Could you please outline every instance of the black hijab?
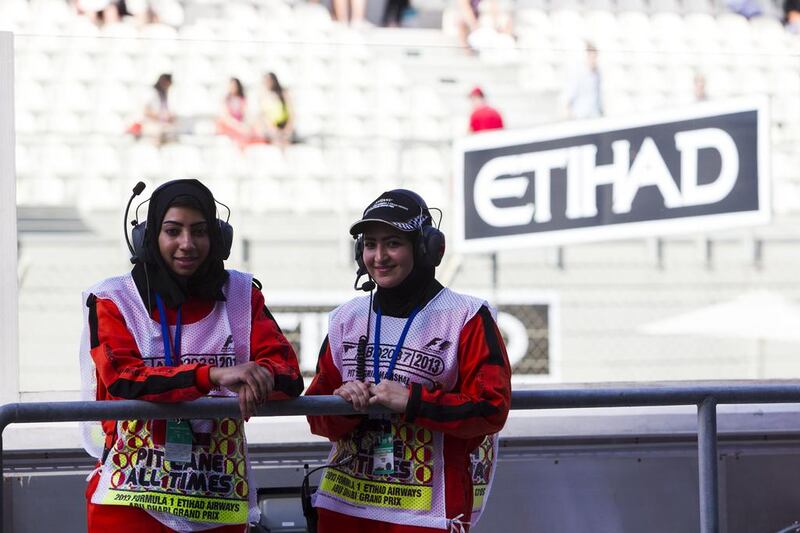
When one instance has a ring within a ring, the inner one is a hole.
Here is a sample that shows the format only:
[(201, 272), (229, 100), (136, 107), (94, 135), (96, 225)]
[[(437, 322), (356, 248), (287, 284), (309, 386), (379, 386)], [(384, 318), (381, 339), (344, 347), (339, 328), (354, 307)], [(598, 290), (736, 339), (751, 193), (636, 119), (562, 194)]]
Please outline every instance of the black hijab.
[[(385, 288), (378, 286), (374, 305), (375, 310), (379, 304), (382, 314), (394, 317), (407, 318), (415, 307), (424, 307), (443, 287), (435, 278), (435, 267), (422, 267), (415, 257), (414, 265), (411, 271), (405, 279), (395, 287)], [(417, 233), (411, 238), (413, 249), (417, 249), (416, 245)]]
[[(133, 267), (132, 274), (144, 303), (152, 307), (154, 300), (150, 297), (155, 294), (159, 294), (167, 306), (173, 308), (181, 304), (190, 297), (196, 297), (212, 300), (224, 300), (222, 288), (228, 277), (223, 261), (223, 239), (217, 219), (216, 207), (212, 192), (196, 179), (184, 179), (168, 182), (155, 190), (150, 199), (147, 220), (147, 228), (144, 239), (145, 257)], [(170, 269), (162, 257), (159, 249), (158, 238), (165, 215), (169, 208), (176, 204), (181, 206), (194, 208), (202, 214), (206, 221), (210, 244), (208, 256), (192, 276), (181, 276)]]

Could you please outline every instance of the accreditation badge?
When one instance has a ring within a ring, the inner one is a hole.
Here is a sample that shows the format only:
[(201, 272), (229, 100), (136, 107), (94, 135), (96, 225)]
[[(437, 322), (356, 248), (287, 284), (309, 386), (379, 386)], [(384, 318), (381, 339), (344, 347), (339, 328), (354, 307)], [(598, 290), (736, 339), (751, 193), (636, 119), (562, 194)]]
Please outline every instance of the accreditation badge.
[(379, 439), (375, 445), (373, 451), (373, 464), (372, 475), (389, 475), (394, 474), (395, 470), (394, 461), (394, 443), (391, 430), (391, 425), (387, 431), (382, 431)]
[(193, 435), (190, 424), (188, 420), (173, 419), (167, 421), (165, 441), (165, 459), (170, 462), (187, 463), (191, 461)]

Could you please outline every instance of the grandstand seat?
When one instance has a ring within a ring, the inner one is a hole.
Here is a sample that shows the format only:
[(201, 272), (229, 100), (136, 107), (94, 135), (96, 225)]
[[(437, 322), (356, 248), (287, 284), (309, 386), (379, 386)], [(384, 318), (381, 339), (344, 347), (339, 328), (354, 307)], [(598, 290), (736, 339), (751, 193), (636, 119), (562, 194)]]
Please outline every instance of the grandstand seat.
[(248, 170), (247, 175), (258, 179), (271, 178), (281, 178), (290, 174), (291, 172), (284, 155), (281, 149), (273, 145), (261, 144), (254, 144), (246, 147), (244, 153)]
[(5, 0), (0, 3), (0, 30), (18, 32), (25, 28), (32, 21), (32, 15), (29, 3), (25, 0)]
[(99, 178), (118, 178), (122, 173), (122, 167), (119, 150), (114, 146), (104, 143), (93, 142), (85, 145), (82, 149), (81, 166), (81, 175)]
[(43, 145), (41, 156), (42, 160), (41, 165), (42, 174), (49, 177), (55, 177), (59, 178), (68, 177), (74, 177), (82, 168), (82, 161), (80, 161), (75, 149), (71, 146), (63, 142), (53, 141)]
[(70, 112), (83, 113), (89, 111), (93, 103), (85, 84), (66, 81), (57, 85), (52, 85), (50, 91), (51, 102), (58, 102), (61, 109)]
[(46, 176), (37, 175), (24, 180), (20, 180), (17, 184), (17, 199), (18, 205), (25, 205), (48, 206), (64, 205), (67, 201), (67, 188), (65, 183), (62, 179)]
[(127, 187), (123, 187), (123, 182), (117, 176), (111, 177), (101, 177), (89, 175), (81, 175), (76, 181), (78, 192), (76, 195), (76, 204), (79, 211), (90, 215), (98, 211), (116, 210), (117, 206), (110, 200), (120, 198), (128, 192)]
[(143, 179), (152, 180), (156, 180), (163, 179), (164, 174), (160, 151), (156, 146), (146, 141), (140, 141), (131, 145), (127, 148), (123, 157), (124, 165), (129, 180)]
[(427, 141), (445, 141), (450, 139), (450, 131), (446, 122), (438, 117), (423, 115), (420, 115), (411, 117), (411, 129), (410, 133), (412, 138)]
[(208, 177), (208, 165), (204, 162), (203, 151), (199, 147), (186, 143), (170, 143), (161, 147), (161, 157), (165, 175), (173, 179)]
[(28, 110), (22, 109), (15, 110), (15, 126), (17, 133), (24, 134), (35, 134), (40, 131), (36, 114)]
[(49, 55), (47, 53), (39, 51), (29, 51), (26, 53), (20, 53), (16, 62), (16, 70), (18, 79), (23, 80), (29, 80), (43, 82), (51, 80), (55, 75), (54, 66)]
[(288, 165), (292, 168), (294, 173), (299, 176), (320, 177), (330, 178), (333, 166), (328, 164), (321, 149), (311, 145), (293, 144), (286, 148), (286, 157)]
[(404, 179), (408, 179), (433, 180), (437, 181), (447, 179), (447, 167), (439, 150), (429, 146), (419, 146), (407, 149), (402, 153), (401, 160), (401, 174)]
[(372, 131), (378, 139), (402, 140), (409, 136), (407, 121), (403, 118), (384, 116), (379, 116), (373, 120), (367, 121), (367, 131), (370, 136)]
[[(33, 174), (36, 167), (35, 159), (31, 148), (24, 144), (17, 142), (15, 149), (15, 172), (18, 180), (27, 179)], [(19, 115), (17, 115), (17, 128), (19, 128)]]
[(653, 13), (680, 13), (681, 7), (679, 0), (650, 0), (650, 8)]
[(305, 3), (295, 3), (293, 17), (295, 20), (302, 21), (303, 26), (311, 30), (329, 30), (333, 24), (331, 19), (330, 12), (322, 5), (315, 3), (303, 2)]
[(45, 120), (45, 127), (47, 132), (56, 133), (67, 135), (80, 135), (83, 131), (83, 115), (68, 110), (58, 109), (44, 116)]
[(204, 155), (209, 162), (204, 171), (203, 175), (212, 179), (227, 180), (241, 180), (249, 174), (249, 170), (246, 159), (242, 157), (242, 151), (229, 137), (217, 136), (214, 140), (213, 146), (209, 147), (204, 147)]
[[(141, 82), (145, 72), (139, 68), (139, 64), (135, 60), (133, 55), (122, 52), (118, 50), (111, 49), (99, 57), (99, 70), (102, 74), (102, 77), (110, 81), (127, 83), (134, 82)], [(155, 76), (152, 81), (155, 81)]]
[(283, 211), (289, 209), (289, 203), (287, 193), (284, 188), (284, 182), (278, 179), (261, 176), (260, 177), (244, 179), (240, 185), (240, 192), (239, 205), (243, 210), (259, 214), (269, 211)]
[(711, 14), (715, 12), (714, 0), (683, 0), (683, 11), (687, 14)]
[(16, 110), (21, 111), (25, 111), (40, 112), (45, 110), (50, 102), (44, 89), (41, 83), (33, 81), (26, 81), (18, 79), (16, 84), (15, 93)]

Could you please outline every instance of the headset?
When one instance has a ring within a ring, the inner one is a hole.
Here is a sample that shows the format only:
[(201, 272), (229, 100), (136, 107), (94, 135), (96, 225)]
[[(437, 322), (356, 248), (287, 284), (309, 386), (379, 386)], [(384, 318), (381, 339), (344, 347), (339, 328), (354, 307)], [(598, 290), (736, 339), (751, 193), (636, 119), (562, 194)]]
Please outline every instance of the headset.
[[(124, 219), (124, 226), (126, 242), (131, 254), (131, 263), (147, 262), (152, 261), (146, 248), (147, 221), (138, 222), (138, 208), (147, 202), (162, 189), (180, 180), (172, 180), (161, 185), (152, 192), (151, 197), (139, 204), (136, 209), (136, 217), (130, 222), (132, 226), (130, 241), (126, 229), (129, 210), (134, 198), (140, 194), (146, 186), (142, 181), (138, 182), (134, 188), (125, 210)], [(230, 208), (214, 198), (215, 203), (222, 205), (228, 212), (227, 220), (217, 219), (220, 231), (222, 242), (221, 258), (224, 260), (229, 258), (233, 240), (233, 227), (229, 224)]]
[[(419, 265), (424, 268), (431, 268), (439, 266), (445, 251), (445, 235), (439, 228), (433, 225), (430, 210), (422, 197), (415, 192), (405, 189), (396, 189), (388, 192), (401, 194), (413, 200), (420, 210), (420, 218), (426, 216), (431, 219), (431, 225), (422, 225), (419, 230), (419, 234), (415, 244), (414, 257), (415, 265)], [(361, 277), (367, 273), (367, 268), (363, 261), (364, 241), (363, 235), (359, 235), (356, 239), (354, 250), (354, 258), (358, 267), (357, 274)]]

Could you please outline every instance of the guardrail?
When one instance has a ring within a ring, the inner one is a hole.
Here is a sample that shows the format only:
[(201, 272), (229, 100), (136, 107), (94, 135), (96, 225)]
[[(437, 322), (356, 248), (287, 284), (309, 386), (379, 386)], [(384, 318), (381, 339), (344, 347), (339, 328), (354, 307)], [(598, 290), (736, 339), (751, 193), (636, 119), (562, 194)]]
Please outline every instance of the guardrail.
[[(717, 456), (717, 404), (800, 403), (800, 382), (742, 382), (732, 383), (716, 382), (702, 384), (606, 386), (515, 391), (512, 395), (512, 409), (542, 409), (687, 405), (696, 405), (698, 410), (698, 460), (700, 523), (700, 533), (719, 533), (719, 510)], [(16, 403), (0, 406), (0, 472), (3, 472), (2, 453), (2, 433), (9, 424), (16, 423), (84, 421), (107, 419), (158, 419), (178, 417), (206, 418), (239, 417), (238, 401), (234, 399), (202, 399), (193, 402), (170, 404), (161, 404), (139, 401), (57, 402)], [(258, 410), (258, 416), (327, 415), (357, 414), (350, 405), (338, 396), (315, 396), (267, 403)], [(0, 533), (4, 533), (3, 490), (0, 482)], [(387, 412), (386, 408), (370, 408), (371, 413)]]

